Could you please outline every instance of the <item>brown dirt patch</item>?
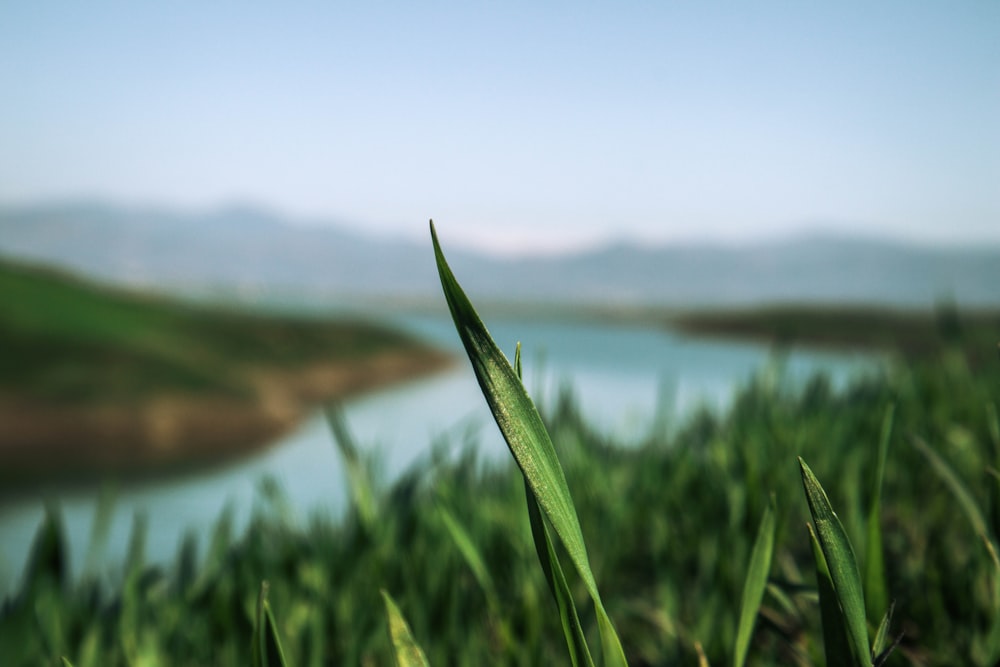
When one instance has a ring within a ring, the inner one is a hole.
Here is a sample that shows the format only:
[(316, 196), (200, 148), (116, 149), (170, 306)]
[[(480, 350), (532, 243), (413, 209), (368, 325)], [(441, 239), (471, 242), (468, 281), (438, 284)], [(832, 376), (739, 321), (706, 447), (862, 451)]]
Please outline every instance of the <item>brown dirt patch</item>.
[(412, 351), (381, 353), (365, 359), (314, 364), (294, 369), (249, 368), (244, 375), (253, 390), (247, 397), (205, 395), (155, 394), (134, 403), (51, 404), (0, 393), (0, 487), (10, 491), (49, 481), (86, 481), (105, 476), (154, 476), (233, 460), (271, 445), (322, 404), (340, 400), (441, 369), (453, 362), (450, 356), (431, 350), (416, 353)]

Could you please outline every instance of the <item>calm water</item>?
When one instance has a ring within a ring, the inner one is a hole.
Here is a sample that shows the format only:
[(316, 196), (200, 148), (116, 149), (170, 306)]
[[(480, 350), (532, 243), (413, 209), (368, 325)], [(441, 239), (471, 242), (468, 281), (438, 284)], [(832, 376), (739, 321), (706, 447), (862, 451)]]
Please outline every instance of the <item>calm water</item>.
[[(722, 410), (738, 387), (773, 361), (766, 346), (698, 341), (647, 328), (507, 319), (487, 321), (494, 338), (512, 358), (515, 342), (522, 341), (526, 385), (541, 406), (553, 403), (562, 385), (571, 385), (577, 401), (593, 424), (626, 440), (638, 440), (653, 428), (676, 423), (699, 404)], [(214, 522), (228, 503), (233, 505), (238, 530), (244, 526), (255, 504), (260, 504), (259, 481), (269, 475), (282, 486), (293, 514), (303, 521), (315, 513), (337, 514), (346, 502), (342, 468), (323, 417), (317, 414), (276, 446), (251, 459), (220, 470), (191, 477), (118, 489), (117, 501), (104, 561), (110, 570), (124, 558), (135, 513), (145, 513), (149, 523), (146, 557), (156, 561), (170, 561), (186, 529), (195, 531), (203, 548)], [(506, 446), (497, 432), (465, 358), (453, 370), (354, 400), (343, 407), (348, 425), (359, 444), (380, 454), (387, 480), (429, 454), (432, 441), (459, 443), (472, 439), (487, 457), (507, 457)], [(9, 590), (20, 574), (35, 531), (43, 515), (44, 498), (35, 497), (0, 506), (0, 593)], [(789, 381), (800, 382), (816, 371), (827, 372), (838, 385), (859, 373), (873, 371), (877, 362), (861, 354), (794, 353), (784, 358), (783, 369)], [(55, 493), (65, 520), (73, 570), (79, 573), (86, 554), (97, 496), (97, 491)], [(397, 316), (389, 320), (439, 346), (462, 351), (450, 320), (437, 316)]]

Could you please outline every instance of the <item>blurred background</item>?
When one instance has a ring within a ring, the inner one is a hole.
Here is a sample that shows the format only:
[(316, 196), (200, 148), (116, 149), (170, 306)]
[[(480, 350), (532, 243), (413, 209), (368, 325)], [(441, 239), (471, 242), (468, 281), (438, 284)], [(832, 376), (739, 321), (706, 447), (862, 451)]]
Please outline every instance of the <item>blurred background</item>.
[(428, 455), (432, 440), (470, 441), (503, 455), (444, 310), (427, 233), (433, 217), (449, 260), (505, 350), (524, 340), (530, 389), (550, 405), (567, 385), (598, 426), (635, 441), (702, 405), (722, 410), (736, 385), (773, 362), (774, 326), (737, 339), (697, 336), (680, 321), (694, 314), (821, 306), (843, 325), (822, 348), (795, 349), (782, 358), (783, 372), (802, 378), (821, 369), (840, 379), (881, 368), (882, 357), (857, 336), (877, 313), (933, 314), (939, 334), (958, 313), (1000, 306), (1000, 6), (996, 3), (520, 3), (52, 3), (0, 4), (0, 358), (0, 573), (14, 582), (48, 498), (62, 502), (78, 567), (104, 480), (113, 480), (118, 508), (110, 542), (124, 552), (133, 512), (151, 516), (150, 554), (169, 557), (187, 528), (204, 531), (229, 502), (245, 521), (263, 475), (283, 486), (297, 512), (339, 511), (344, 501), (343, 469), (319, 406), (336, 399), (356, 440), (382, 455), (388, 479)]

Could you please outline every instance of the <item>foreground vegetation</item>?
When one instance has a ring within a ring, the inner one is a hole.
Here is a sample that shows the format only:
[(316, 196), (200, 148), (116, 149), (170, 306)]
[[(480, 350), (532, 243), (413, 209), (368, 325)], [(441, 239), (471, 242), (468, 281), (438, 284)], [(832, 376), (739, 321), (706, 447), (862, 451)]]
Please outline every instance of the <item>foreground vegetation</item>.
[[(269, 650), (254, 628), (270, 617), (289, 664), (390, 664), (396, 655), (388, 636), (403, 642), (401, 611), (431, 664), (567, 664), (566, 604), (579, 608), (583, 642), (596, 646), (607, 638), (601, 610), (608, 612), (630, 665), (740, 664), (741, 607), (750, 571), (761, 568), (766, 581), (748, 640), (747, 665), (826, 665), (841, 640), (863, 654), (821, 614), (825, 581), (839, 588), (838, 575), (820, 579), (807, 523), (815, 525), (830, 571), (840, 566), (825, 542), (831, 523), (841, 524), (858, 557), (864, 588), (860, 626), (842, 627), (852, 638), (874, 632), (895, 600), (889, 635), (903, 637), (886, 665), (994, 665), (1000, 657), (1000, 569), (995, 550), (1000, 531), (1000, 425), (997, 414), (1000, 364), (971, 367), (960, 335), (939, 350), (837, 392), (823, 376), (794, 392), (774, 369), (752, 380), (725, 414), (697, 413), (673, 431), (653, 433), (639, 446), (624, 447), (592, 429), (567, 395), (546, 410), (546, 423), (566, 477), (587, 549), (586, 564), (602, 591), (598, 600), (581, 569), (539, 486), (530, 489), (564, 545), (567, 557), (547, 561), (531, 518), (525, 467), (480, 462), (473, 444), (436, 443), (426, 460), (386, 488), (377, 487), (372, 467), (331, 411), (333, 431), (347, 463), (353, 502), (343, 518), (297, 520), (285, 512), (279, 489), (267, 485), (267, 500), (244, 535), (234, 538), (226, 515), (202, 558), (191, 537), (168, 568), (147, 564), (142, 554), (144, 523), (138, 523), (129, 560), (118, 575), (93, 570), (70, 582), (56, 511), (42, 527), (20, 588), (0, 610), (0, 652), (10, 664), (39, 664), (66, 656), (75, 665), (158, 664), (248, 664)], [(560, 560), (570, 590), (561, 613), (547, 593)], [(758, 568), (761, 539), (774, 530), (767, 567)], [(840, 519), (823, 512), (820, 479)], [(262, 580), (268, 580), (268, 604), (259, 604)], [(487, 375), (496, 369), (469, 352)]]

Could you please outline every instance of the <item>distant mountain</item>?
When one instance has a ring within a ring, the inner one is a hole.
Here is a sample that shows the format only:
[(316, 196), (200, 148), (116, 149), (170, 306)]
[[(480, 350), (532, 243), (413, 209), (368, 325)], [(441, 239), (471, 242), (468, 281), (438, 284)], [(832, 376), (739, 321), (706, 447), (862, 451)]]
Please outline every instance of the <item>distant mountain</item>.
[[(501, 259), (449, 246), (447, 229), (439, 229), (453, 269), (476, 299), (714, 307), (772, 302), (858, 302), (921, 308), (949, 298), (964, 306), (1000, 305), (1000, 245), (940, 248), (815, 234), (776, 242), (737, 245), (679, 244), (656, 247), (620, 244), (568, 256)], [(253, 207), (232, 207), (205, 214), (76, 203), (0, 208), (0, 254), (62, 266), (103, 280), (184, 293), (222, 292), (258, 296), (290, 294), (319, 299), (395, 298), (434, 299), (439, 289), (430, 243), (380, 239), (336, 224), (305, 225)]]

